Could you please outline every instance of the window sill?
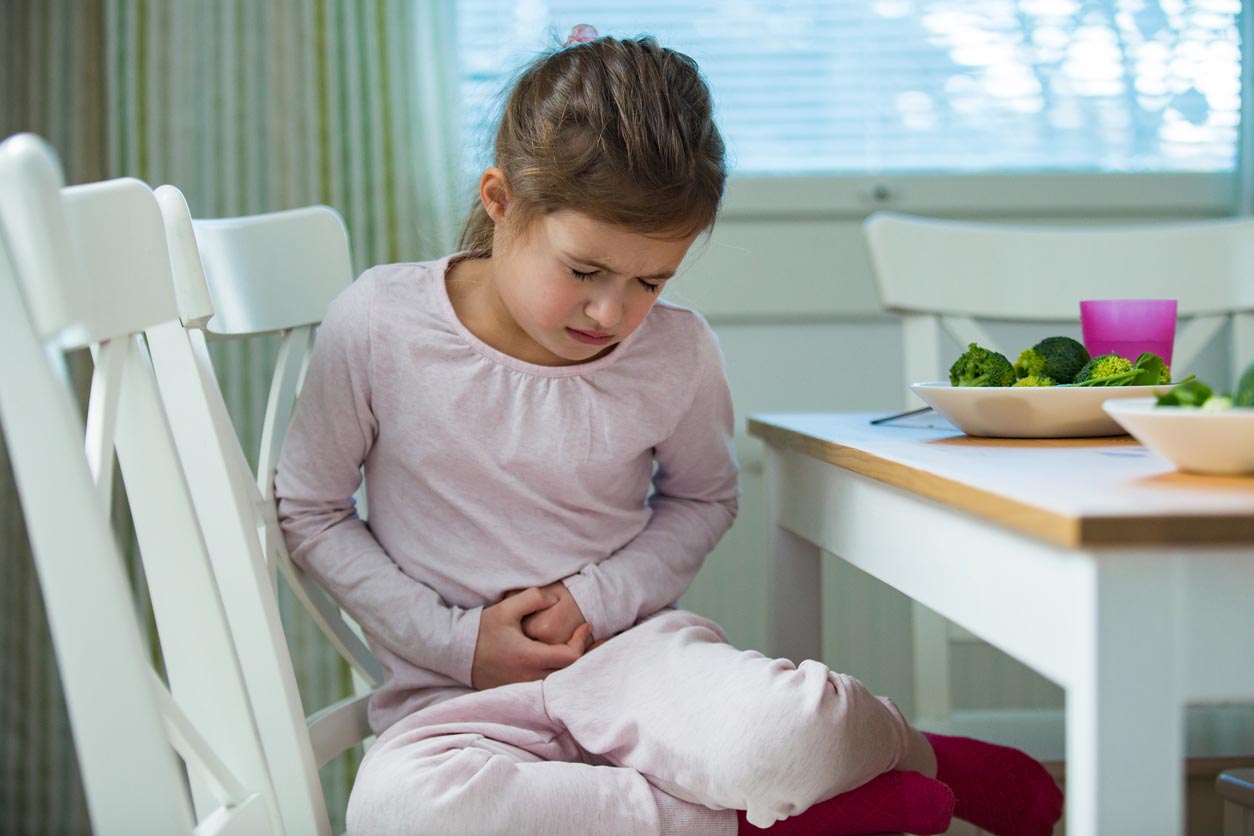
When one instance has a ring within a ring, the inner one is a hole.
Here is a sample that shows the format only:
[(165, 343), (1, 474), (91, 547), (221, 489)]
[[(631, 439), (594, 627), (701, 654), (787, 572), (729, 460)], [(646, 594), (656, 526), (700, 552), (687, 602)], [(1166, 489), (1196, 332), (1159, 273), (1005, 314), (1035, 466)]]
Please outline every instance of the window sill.
[(804, 218), (861, 218), (874, 211), (886, 210), (957, 217), (1009, 217), (1086, 216), (1211, 217), (1232, 214), (1236, 199), (1237, 176), (1230, 172), (1213, 173), (1050, 173), (845, 175), (819, 174), (804, 176), (732, 176), (729, 181), (721, 218), (737, 220)]

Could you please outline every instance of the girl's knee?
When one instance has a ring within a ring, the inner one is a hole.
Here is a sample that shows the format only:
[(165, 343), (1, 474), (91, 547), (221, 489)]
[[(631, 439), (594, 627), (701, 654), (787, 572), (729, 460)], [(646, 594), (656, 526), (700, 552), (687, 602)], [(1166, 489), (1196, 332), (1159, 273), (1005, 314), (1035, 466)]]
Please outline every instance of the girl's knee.
[(440, 751), (425, 753), (399, 748), (376, 753), (364, 761), (355, 780), (346, 812), (347, 831), (354, 836), (442, 836), (456, 832), (496, 833), (489, 822), (471, 820), (492, 808), (484, 799), (492, 794), (490, 786), (508, 777), (498, 774), (515, 766), (509, 759), (480, 749), (443, 747)]
[(898, 713), (854, 678), (831, 672), (819, 662), (808, 661), (795, 668), (785, 660), (772, 660), (757, 688), (747, 689), (748, 700), (744, 715), (719, 757), (712, 779), (717, 795), (748, 811), (749, 819), (760, 827), (798, 813), (819, 802), (851, 790), (892, 768), (903, 752), (908, 728)]
[(894, 766), (904, 752), (908, 729), (900, 714), (869, 692), (857, 679), (830, 671), (818, 661), (805, 661), (794, 670), (779, 670), (745, 723), (744, 757), (756, 751), (758, 771), (779, 776), (781, 783), (796, 782), (828, 796), (854, 788)]

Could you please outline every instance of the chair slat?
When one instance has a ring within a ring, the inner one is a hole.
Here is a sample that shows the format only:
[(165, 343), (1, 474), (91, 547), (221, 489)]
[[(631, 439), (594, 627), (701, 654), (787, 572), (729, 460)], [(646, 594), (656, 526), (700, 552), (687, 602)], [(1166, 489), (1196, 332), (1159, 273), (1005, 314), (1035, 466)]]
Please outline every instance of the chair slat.
[(274, 496), (273, 481), (282, 445), (295, 403), (298, 391), (314, 343), (314, 328), (307, 325), (287, 330), (283, 333), (272, 378), (263, 425), (257, 473), (257, 481), (261, 496), (272, 504)]
[(114, 451), (118, 407), (126, 354), (128, 349), (126, 338), (104, 342), (92, 353), (96, 366), (91, 380), (85, 436), (85, 448), (88, 464), (101, 499), (102, 507), (107, 511), (112, 508), (112, 494)]
[(1233, 382), (1235, 386), (1237, 376), (1243, 371), (1242, 364), (1254, 363), (1254, 312), (1243, 312), (1232, 316), (1232, 331), (1230, 341), (1230, 356), (1234, 359)]
[(941, 324), (958, 342), (964, 349), (969, 344), (974, 342), (984, 347), (1007, 356), (1013, 361), (1015, 358), (1007, 353), (985, 328), (972, 317), (952, 315), (940, 316)]
[(340, 754), (358, 744), (372, 734), (367, 717), (369, 693), (353, 695), (320, 710), (306, 719), (319, 768), (324, 766)]
[[(236, 501), (250, 505), (255, 516), (256, 534), (260, 543), (267, 576), (282, 575), (295, 597), (317, 628), (336, 651), (372, 689), (382, 682), (382, 668), (356, 629), (316, 583), (289, 560), (279, 524), (273, 494), (273, 471), (271, 467), (269, 497), (262, 494), (239, 445), (217, 385), (203, 331), (195, 330), (187, 333), (197, 362), (198, 377), (194, 379), (187, 367), (174, 365), (181, 350), (162, 329), (148, 338), (162, 340), (161, 362), (173, 364), (166, 371), (164, 364), (159, 370), (170, 383), (162, 385), (167, 392), (180, 392), (184, 383), (197, 378), (202, 388), (198, 395), (189, 390), (176, 402), (168, 402), (168, 409), (183, 415), (179, 425), (187, 428), (184, 458), (190, 461), (209, 453), (207, 448), (192, 441), (197, 432), (210, 433), (218, 440), (218, 450), (231, 466)], [(301, 350), (301, 333), (311, 343), (313, 331), (303, 328), (291, 329), (294, 350), (288, 354), (289, 384), (307, 364), (311, 346), (307, 345)], [(208, 410), (213, 427), (192, 431), (199, 413)], [(292, 401), (285, 407), (289, 417), (295, 398), (295, 389), (289, 385), (276, 384), (272, 389), (288, 393)], [(205, 495), (200, 503), (211, 503), (214, 489), (205, 484)], [(271, 435), (281, 442), (282, 433), (275, 429)], [(279, 426), (268, 410), (266, 420)], [(198, 401), (203, 407), (190, 406)]]
[(274, 553), (279, 570), (294, 595), (325, 637), (348, 664), (363, 677), (373, 689), (383, 682), (383, 673), (381, 665), (358, 634), (348, 623), (338, 607), (316, 581), (292, 562), (284, 549), (276, 549)]
[(266, 798), (259, 793), (253, 793), (231, 808), (219, 808), (199, 823), (194, 830), (195, 836), (253, 836), (266, 832), (268, 812)]
[(1220, 315), (1195, 317), (1181, 324), (1176, 333), (1172, 355), (1172, 365), (1177, 368), (1188, 369), (1192, 367), (1204, 350), (1227, 324), (1229, 317)]
[(943, 372), (939, 356), (935, 346), (939, 345), (941, 330), (939, 317), (928, 314), (903, 314), (902, 321), (905, 367), (904, 372), (904, 402), (907, 409), (918, 406), (922, 401), (910, 388), (910, 383), (941, 380)]
[(166, 727), (168, 739), (187, 765), (190, 772), (200, 778), (209, 789), (217, 803), (211, 806), (211, 810), (219, 806), (234, 806), (242, 802), (249, 794), (239, 780), (216, 754), (170, 694), (165, 685), (153, 672), (153, 686), (162, 720)]

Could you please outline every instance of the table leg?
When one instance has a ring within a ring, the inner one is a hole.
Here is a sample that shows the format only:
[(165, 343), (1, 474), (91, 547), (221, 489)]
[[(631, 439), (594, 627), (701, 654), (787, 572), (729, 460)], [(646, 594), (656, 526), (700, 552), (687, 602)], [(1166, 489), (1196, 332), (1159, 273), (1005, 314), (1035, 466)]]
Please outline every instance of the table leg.
[(820, 547), (777, 525), (773, 535), (769, 610), (770, 654), (776, 657), (786, 658), (798, 663), (806, 659), (821, 659), (821, 580)]
[(1184, 707), (1175, 684), (1183, 661), (1178, 656), (1178, 613), (1171, 575), (1157, 558), (1143, 554), (1139, 559), (1103, 558), (1094, 564), (1088, 594), (1079, 596), (1076, 614), (1090, 635), (1080, 654), (1079, 675), (1068, 685), (1066, 702), (1067, 792), (1067, 836), (1097, 836), (1101, 834), (1173, 835), (1184, 833)]
[(786, 503), (782, 491), (786, 487), (780, 477), (783, 456), (779, 450), (768, 447), (765, 464), (766, 483), (772, 532), (768, 603), (768, 653), (777, 658), (787, 658), (798, 664), (807, 659), (822, 660), (821, 593), (821, 548), (780, 524), (782, 511)]

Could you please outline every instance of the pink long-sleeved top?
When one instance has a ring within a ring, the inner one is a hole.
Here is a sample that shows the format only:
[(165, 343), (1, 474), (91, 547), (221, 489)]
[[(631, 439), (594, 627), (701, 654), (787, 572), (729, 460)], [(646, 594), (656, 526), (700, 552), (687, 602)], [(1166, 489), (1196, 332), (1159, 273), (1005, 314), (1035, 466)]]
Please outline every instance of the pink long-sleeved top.
[[(659, 300), (636, 331), (608, 354), (589, 363), (558, 367), (531, 364), (497, 351), (473, 335), (457, 318), (444, 285), (449, 257), (432, 262), (380, 266), (367, 271), (333, 302), (324, 320), (278, 465), (276, 481), (280, 520), (292, 559), (315, 577), (361, 625), (387, 676), (370, 703), (370, 723), (377, 733), (413, 710), (468, 691), (481, 611), (511, 590), (564, 581), (598, 639), (611, 636), (677, 600), (735, 517), (738, 493), (730, 395), (716, 338), (699, 313)], [(363, 463), (369, 504), (368, 522), (359, 518), (351, 498), (360, 483)]]

